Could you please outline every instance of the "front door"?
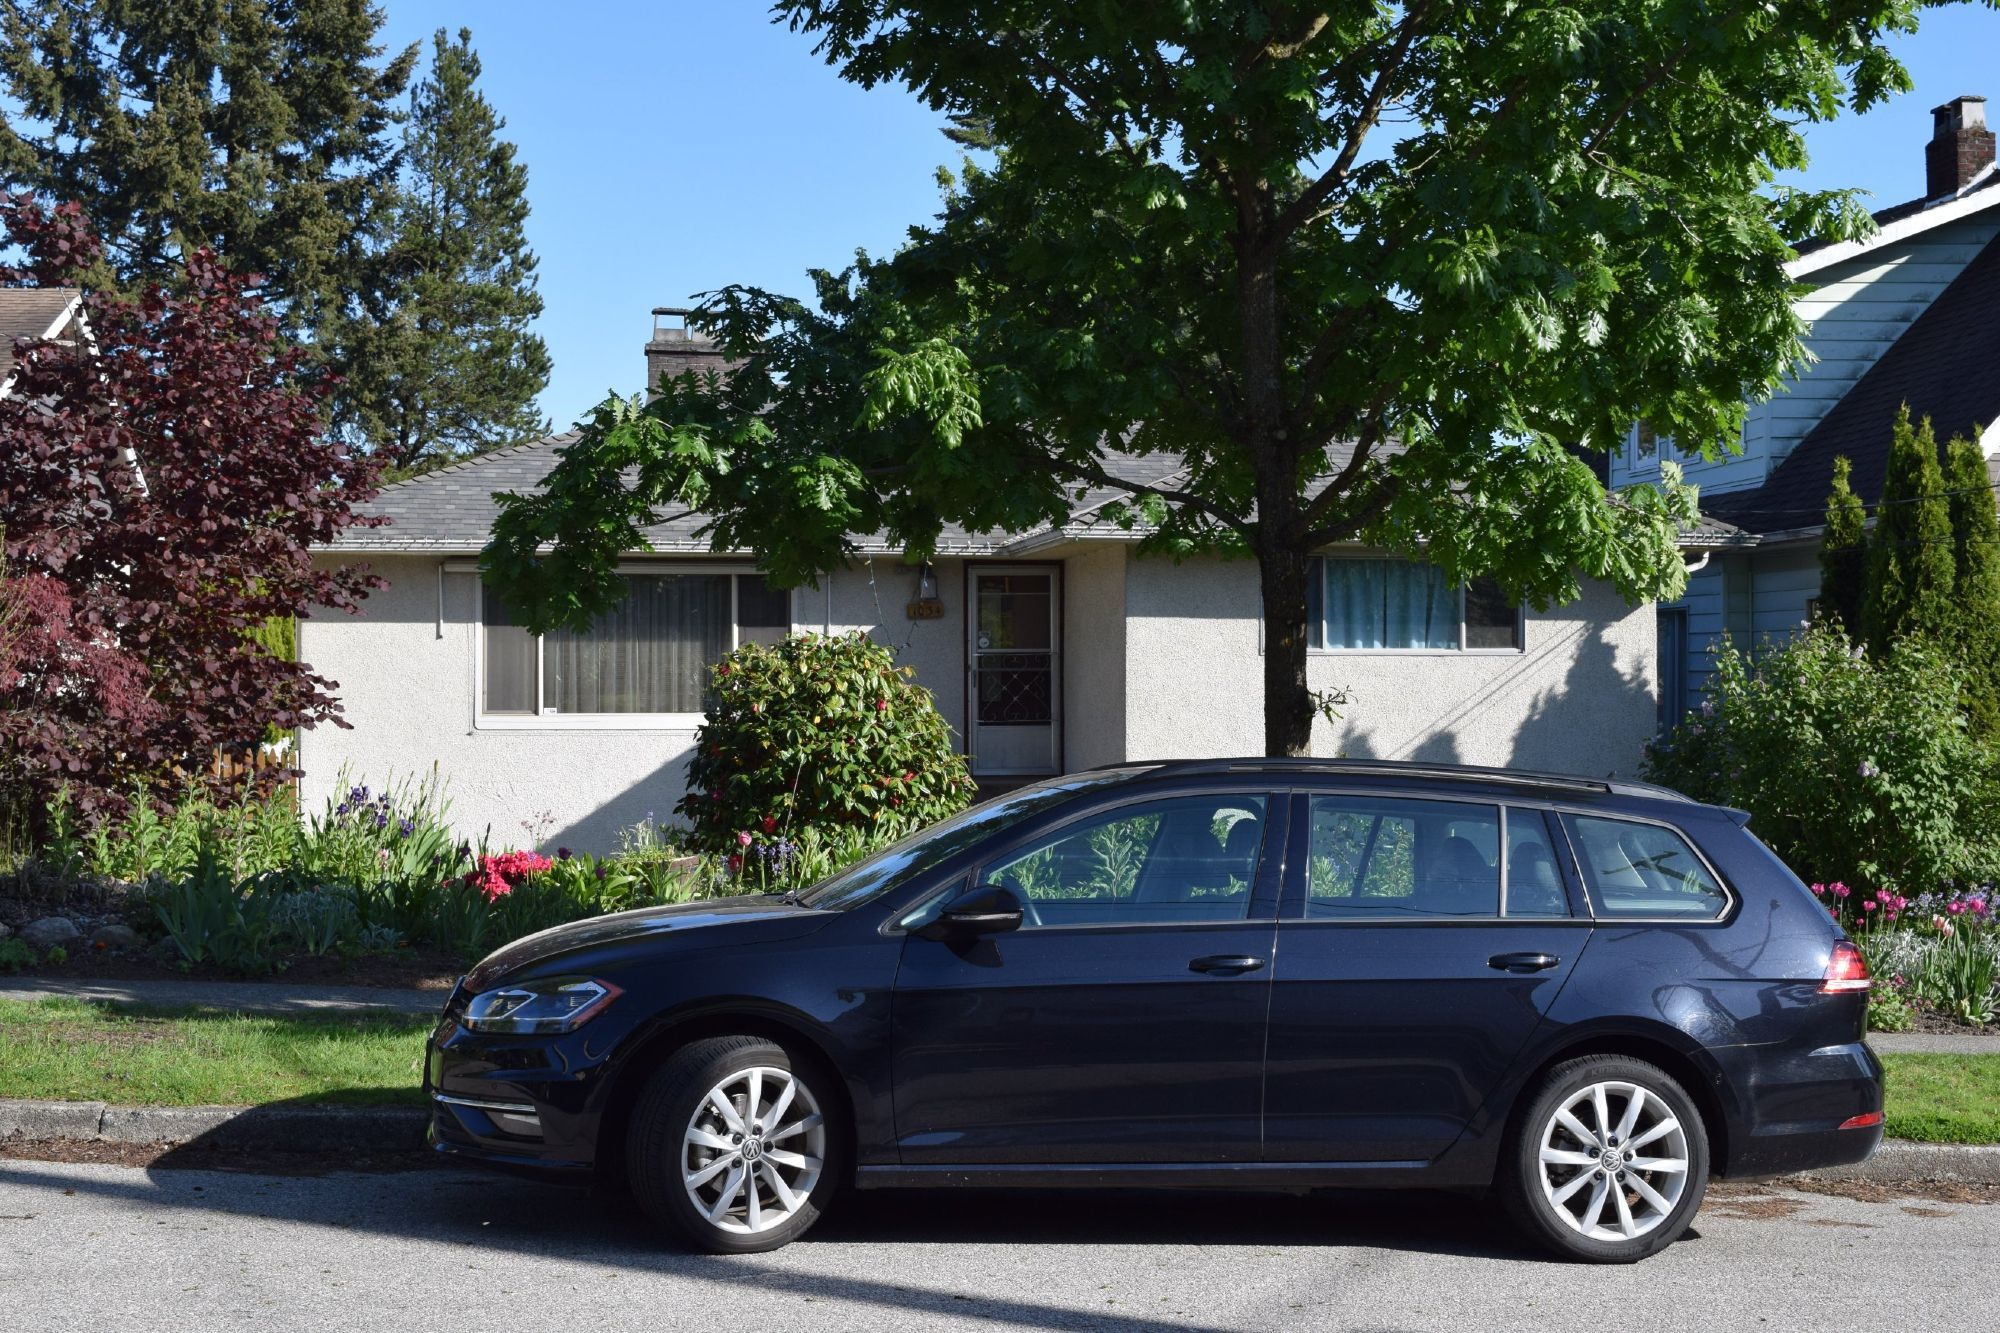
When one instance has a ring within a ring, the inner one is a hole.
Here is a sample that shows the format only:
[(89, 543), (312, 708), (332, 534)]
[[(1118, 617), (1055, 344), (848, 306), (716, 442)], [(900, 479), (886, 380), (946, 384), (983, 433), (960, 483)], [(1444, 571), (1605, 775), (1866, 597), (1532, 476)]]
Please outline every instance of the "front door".
[(1059, 715), (1059, 588), (1055, 571), (1048, 567), (971, 566), (972, 614), (968, 615), (970, 696), (968, 748), (976, 776), (1043, 776), (1061, 771), (1057, 719)]
[(1280, 935), (1270, 1025), (1265, 1123), (1267, 1160), (1426, 1163), (1450, 1147), (1481, 1112), (1561, 989), (1591, 935), (1590, 922), (1574, 913), (1562, 834), (1545, 812), (1531, 807), (1330, 792), (1300, 797)]
[(1089, 813), (998, 854), (969, 881), (1003, 884), (1023, 899), (1025, 924), (1017, 931), (955, 943), (907, 935), (893, 1000), (895, 1112), (901, 1162), (906, 1165), (1256, 1162), (1258, 1156), (1265, 1030), (1272, 969), (1280, 830), (1267, 830), (1275, 804), (1266, 793), (1217, 792), (1148, 798)]

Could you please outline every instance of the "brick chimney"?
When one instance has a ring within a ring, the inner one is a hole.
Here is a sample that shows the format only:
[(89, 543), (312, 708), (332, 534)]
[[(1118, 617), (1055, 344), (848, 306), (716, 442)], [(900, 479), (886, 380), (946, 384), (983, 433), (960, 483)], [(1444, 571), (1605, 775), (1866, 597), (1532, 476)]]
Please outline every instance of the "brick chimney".
[(1985, 97), (1966, 94), (1933, 109), (1934, 137), (1926, 146), (1927, 199), (1957, 193), (1995, 161), (1995, 134), (1986, 124)]
[(647, 370), (646, 391), (649, 397), (655, 393), (662, 377), (676, 378), (689, 370), (700, 376), (710, 371), (726, 376), (732, 365), (718, 346), (700, 326), (691, 322), (692, 310), (682, 307), (658, 307), (652, 311), (654, 322), (652, 336), (645, 348)]

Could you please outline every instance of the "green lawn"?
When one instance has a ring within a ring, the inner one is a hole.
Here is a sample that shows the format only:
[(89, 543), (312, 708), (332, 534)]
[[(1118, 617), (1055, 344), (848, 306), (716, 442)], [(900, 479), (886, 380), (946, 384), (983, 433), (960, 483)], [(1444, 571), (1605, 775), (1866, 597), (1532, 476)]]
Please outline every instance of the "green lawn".
[(67, 1000), (0, 1001), (0, 1098), (104, 1101), (116, 1104), (185, 1105), (249, 1105), (291, 1100), (380, 1106), (421, 1105), (420, 1082), (424, 1040), (434, 1021), (417, 1016), (323, 1017), (238, 1014), (196, 1009), (150, 1011)]
[(1886, 1132), (1888, 1136), (1922, 1141), (1981, 1144), (2000, 1144), (2000, 1055), (1888, 1054), (1881, 1057), (1886, 1068)]
[[(261, 1104), (289, 1100), (386, 1106), (422, 1104), (419, 1086), (424, 1039), (433, 1020), (416, 1016), (349, 1018), (233, 1014), (194, 1009), (148, 1011), (68, 1000), (32, 1002), (0, 1001), (0, 1098), (107, 1101), (116, 1104), (195, 1105)], [(1893, 1054), (1882, 1057), (1888, 1072), (1888, 1135), (1930, 1142), (2000, 1143), (2000, 1056)]]

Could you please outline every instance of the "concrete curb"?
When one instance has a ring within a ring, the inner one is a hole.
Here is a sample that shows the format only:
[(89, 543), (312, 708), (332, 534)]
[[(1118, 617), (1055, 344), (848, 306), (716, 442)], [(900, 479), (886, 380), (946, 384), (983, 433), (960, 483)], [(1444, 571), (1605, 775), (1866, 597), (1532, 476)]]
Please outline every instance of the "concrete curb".
[(1800, 1174), (1813, 1179), (1893, 1184), (1924, 1180), (1940, 1180), (1967, 1183), (2000, 1184), (2000, 1146), (1934, 1144), (1890, 1139), (1884, 1141), (1873, 1156), (1863, 1163)]
[(178, 1145), (196, 1142), (215, 1147), (305, 1150), (327, 1149), (384, 1150), (421, 1146), (427, 1113), (419, 1108), (276, 1107), (125, 1107), (96, 1102), (59, 1102), (0, 1100), (0, 1140), (31, 1141), (74, 1139), (134, 1144)]

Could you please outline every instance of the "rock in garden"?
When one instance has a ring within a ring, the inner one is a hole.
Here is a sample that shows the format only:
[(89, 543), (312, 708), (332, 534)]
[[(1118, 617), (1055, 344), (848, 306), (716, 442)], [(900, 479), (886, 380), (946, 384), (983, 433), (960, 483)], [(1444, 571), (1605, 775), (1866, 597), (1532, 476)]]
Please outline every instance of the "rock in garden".
[(12, 934), (12, 928), (4, 922), (0, 922), (0, 940), (4, 940)]
[(122, 923), (114, 922), (99, 927), (91, 936), (91, 943), (109, 950), (120, 951), (136, 947), (138, 943), (138, 933), (131, 927)]
[(22, 940), (31, 947), (40, 950), (67, 945), (77, 940), (81, 933), (75, 924), (66, 917), (53, 916), (36, 920), (22, 928), (20, 935)]

